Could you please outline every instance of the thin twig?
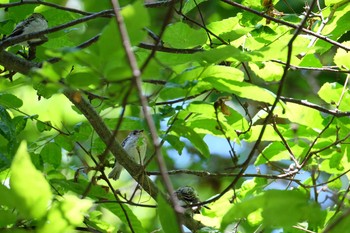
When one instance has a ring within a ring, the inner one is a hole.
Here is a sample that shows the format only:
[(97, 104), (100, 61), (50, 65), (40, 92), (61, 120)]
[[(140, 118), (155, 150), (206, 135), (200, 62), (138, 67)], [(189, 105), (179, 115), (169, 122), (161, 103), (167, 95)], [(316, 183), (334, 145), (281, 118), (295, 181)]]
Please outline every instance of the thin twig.
[(148, 109), (148, 105), (147, 98), (143, 94), (141, 77), (141, 72), (137, 64), (136, 58), (132, 50), (132, 48), (127, 31), (124, 21), (123, 17), (120, 12), (120, 8), (118, 0), (111, 0), (116, 18), (116, 20), (122, 40), (124, 49), (126, 53), (133, 76), (134, 84), (136, 87), (139, 97), (144, 115), (151, 134), (151, 136), (156, 153), (156, 156), (159, 168), (162, 174), (163, 181), (167, 191), (170, 197), (171, 202), (175, 209), (179, 231), (182, 232), (182, 219), (180, 213), (181, 208), (178, 203), (173, 194), (174, 190), (171, 183), (170, 179), (166, 172), (166, 166), (162, 155), (156, 127), (150, 114)]

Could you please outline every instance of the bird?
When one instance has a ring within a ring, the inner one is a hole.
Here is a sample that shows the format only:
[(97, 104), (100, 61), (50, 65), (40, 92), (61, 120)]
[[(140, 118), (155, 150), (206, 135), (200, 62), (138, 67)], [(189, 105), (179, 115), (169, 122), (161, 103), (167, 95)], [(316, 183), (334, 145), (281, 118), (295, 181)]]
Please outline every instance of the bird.
[[(196, 206), (192, 206), (188, 207), (190, 205), (195, 205), (201, 202), (199, 199), (197, 192), (193, 187), (189, 186), (182, 186), (184, 187), (179, 187), (174, 193), (178, 199), (179, 200), (179, 204), (183, 207), (186, 208), (186, 212), (188, 212), (189, 209), (192, 214), (195, 213), (200, 213), (201, 206), (200, 205)], [(202, 206), (208, 209), (210, 208), (206, 206), (205, 206)]]
[[(38, 13), (33, 13), (33, 14), (24, 20), (17, 24), (11, 34), (3, 38), (3, 40), (12, 38), (16, 36), (24, 35), (33, 33), (45, 30), (48, 28), (48, 22), (44, 16), (42, 14)], [(45, 35), (39, 36), (41, 37), (30, 39), (30, 40), (18, 43), (18, 44), (26, 46), (31, 45), (38, 45), (47, 41), (47, 37)]]
[[(145, 157), (147, 146), (146, 138), (144, 137), (143, 130), (135, 130), (131, 132), (130, 132), (128, 136), (124, 139), (121, 145), (128, 154), (130, 157), (132, 159), (137, 163), (142, 165)], [(111, 172), (109, 173), (108, 178), (116, 180), (118, 180), (122, 171), (123, 167), (115, 160), (115, 163), (113, 168)]]

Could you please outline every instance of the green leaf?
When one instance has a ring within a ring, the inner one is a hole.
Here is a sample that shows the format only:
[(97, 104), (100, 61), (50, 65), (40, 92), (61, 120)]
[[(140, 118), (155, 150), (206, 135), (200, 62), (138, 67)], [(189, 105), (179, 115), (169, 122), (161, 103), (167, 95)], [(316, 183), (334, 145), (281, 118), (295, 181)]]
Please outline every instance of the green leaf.
[[(97, 43), (99, 53), (94, 56), (93, 61), (97, 62), (99, 68), (108, 81), (114, 81), (130, 77), (132, 75), (130, 67), (125, 55), (125, 51), (122, 44), (120, 33), (114, 17), (103, 30), (101, 35)], [(142, 29), (149, 24), (149, 19), (147, 10), (141, 1), (136, 1), (134, 4), (123, 7), (122, 12), (124, 19), (132, 45), (137, 45), (140, 41), (144, 39), (147, 33), (147, 32)], [(114, 43), (110, 43), (112, 39)], [(118, 85), (119, 89), (120, 85)]]
[(84, 222), (87, 226), (88, 225), (96, 230), (100, 232), (108, 232), (110, 229), (115, 227), (114, 223), (112, 223), (106, 219), (104, 219), (104, 213), (97, 209), (98, 210), (90, 210)]
[[(48, 37), (48, 41), (44, 44), (42, 45), (46, 48), (55, 49), (61, 49), (68, 46), (73, 47), (74, 45), (72, 38), (74, 36), (74, 32), (76, 32), (82, 29), (82, 25), (78, 24), (60, 31), (52, 33), (45, 35)], [(63, 11), (59, 9), (53, 8), (48, 8), (42, 13), (48, 21), (49, 27), (51, 27), (63, 24), (71, 21), (75, 19), (72, 13), (67, 11)], [(79, 35), (81, 35), (80, 32)]]
[(53, 165), (54, 168), (58, 168), (61, 163), (62, 158), (61, 147), (60, 147), (55, 143), (47, 143), (43, 148), (40, 153), (41, 158), (42, 156), (43, 161), (52, 165)]
[[(113, 81), (123, 79), (131, 76), (131, 70), (126, 59), (125, 53), (122, 44), (119, 31), (118, 32), (117, 27), (115, 19), (111, 19), (109, 24), (104, 28), (97, 44), (98, 48), (98, 53), (92, 59), (97, 63), (99, 68), (103, 74), (108, 80)], [(113, 38), (113, 43), (111, 43), (111, 38)]]
[(200, 5), (200, 3), (202, 3), (208, 0), (187, 0), (184, 5), (182, 9), (182, 13), (185, 14), (186, 14), (192, 10), (194, 8), (198, 6), (196, 5)]
[(81, 72), (73, 73), (67, 77), (67, 83), (73, 86), (74, 87), (87, 87), (90, 85), (98, 85), (100, 81), (100, 77), (96, 76), (94, 72), (90, 71), (91, 72)]
[[(350, 52), (345, 50), (341, 48), (338, 48), (336, 53), (334, 57), (334, 63), (339, 67), (342, 69), (350, 70)], [(350, 41), (342, 43), (342, 44), (348, 47), (350, 47)]]
[[(243, 72), (236, 68), (218, 65), (213, 65), (206, 67), (196, 67), (188, 70), (170, 80), (167, 83), (160, 93), (161, 98), (166, 99), (171, 99), (181, 97), (188, 95), (195, 95), (200, 93), (206, 90), (210, 90), (214, 87), (211, 82), (217, 80), (225, 80), (229, 81), (234, 80), (241, 82), (244, 78)], [(207, 82), (203, 82), (204, 79)]]
[[(10, 209), (6, 210), (0, 209), (0, 227), (5, 229), (9, 226), (13, 225), (17, 221), (17, 217), (15, 213)], [(7, 232), (9, 232), (8, 230)]]
[(331, 227), (327, 227), (324, 229), (330, 229), (326, 232), (332, 233), (347, 232), (350, 227), (350, 216), (349, 216), (346, 211), (345, 213), (342, 211), (337, 214), (336, 217), (329, 222), (328, 226), (332, 226)]
[[(140, 221), (130, 208), (126, 205), (123, 205), (123, 210), (122, 207), (117, 203), (109, 203), (111, 204), (104, 203), (106, 204), (101, 204), (100, 206), (107, 209), (117, 216), (122, 222), (127, 223), (125, 222), (130, 222), (130, 223), (133, 228), (133, 232), (135, 232), (146, 233), (147, 231), (142, 227), (142, 223)], [(128, 218), (127, 220), (126, 216), (127, 214)]]
[(244, 61), (252, 61), (251, 54), (244, 52), (243, 52), (235, 47), (230, 45), (225, 45), (219, 47), (202, 52), (195, 53), (192, 57), (192, 61), (194, 60), (199, 62), (202, 63), (207, 63), (212, 64), (221, 62), (226, 60), (243, 62)]
[(82, 140), (86, 140), (90, 138), (92, 131), (91, 125), (85, 122), (81, 122), (77, 124), (74, 127), (75, 134), (74, 135), (74, 139), (78, 141)]
[(11, 189), (9, 189), (5, 186), (1, 184), (0, 185), (0, 197), (1, 195), (0, 201), (0, 205), (2, 206), (6, 206), (10, 208), (14, 208), (16, 205), (16, 200), (17, 199), (13, 198), (13, 193)]
[[(34, 10), (36, 6), (35, 5), (31, 6), (30, 5), (26, 7), (12, 7), (8, 9), (8, 12), (11, 19), (15, 19), (16, 23), (18, 23), (26, 18), (33, 13)], [(15, 2), (13, 1), (8, 1), (11, 2)]]
[[(290, 154), (286, 148), (280, 141), (277, 141), (270, 144), (266, 147), (265, 147), (263, 151), (257, 158), (255, 162), (255, 166), (268, 163), (268, 162), (286, 160), (290, 160)], [(301, 140), (300, 140), (297, 145), (294, 141), (287, 141), (288, 145), (291, 149), (293, 153), (293, 155), (297, 158), (305, 156), (305, 155), (309, 148), (309, 145)]]
[(29, 117), (23, 116), (17, 116), (12, 119), (14, 127), (15, 127), (15, 131), (16, 135), (17, 135), (22, 132), (25, 128), (28, 118)]
[[(318, 93), (319, 97), (329, 104), (335, 105), (341, 100), (339, 107), (339, 109), (343, 111), (347, 111), (349, 109), (350, 103), (350, 95), (348, 91), (343, 86), (338, 83), (334, 82), (335, 83), (325, 83), (321, 88)], [(341, 94), (344, 92), (344, 95)]]
[(6, 109), (1, 106), (0, 107), (0, 135), (1, 135), (9, 141), (13, 141), (15, 138), (15, 128), (12, 122), (12, 120)]
[(325, 0), (325, 5), (327, 6), (331, 6), (337, 3), (344, 2), (344, 0)]
[(284, 145), (280, 142), (274, 142), (270, 144), (269, 144), (257, 158), (254, 164), (256, 166), (270, 162), (290, 159), (290, 157), (289, 153), (286, 149)]
[[(208, 24), (207, 27), (210, 31), (216, 35), (217, 35), (222, 39), (228, 42), (231, 42), (237, 40), (251, 31), (254, 30), (254, 27), (244, 27), (240, 24), (239, 19), (239, 17), (231, 17), (216, 21)], [(214, 44), (215, 43), (222, 43), (216, 38), (212, 38)]]
[[(231, 140), (237, 140), (239, 143), (236, 131), (245, 131), (249, 127), (247, 121), (238, 113), (233, 109), (227, 106), (227, 108), (230, 112), (229, 115), (224, 115), (219, 110), (218, 114), (218, 120), (215, 114), (214, 103), (205, 103), (197, 101), (193, 101), (186, 109), (188, 114), (193, 113), (190, 118), (186, 119), (186, 124), (192, 128), (198, 133), (202, 135), (210, 134), (215, 136), (222, 137), (227, 137)], [(225, 136), (222, 131), (218, 129), (219, 124), (218, 121), (219, 120), (222, 129), (225, 133)], [(178, 119), (184, 119), (185, 115), (180, 114)]]
[(128, 34), (130, 38), (132, 46), (133, 45), (137, 45), (146, 37), (147, 33), (144, 29), (144, 27), (147, 27), (150, 23), (150, 19), (148, 14), (148, 10), (144, 7), (144, 2), (140, 0), (136, 0), (132, 5), (128, 5), (122, 9), (122, 14), (124, 18), (126, 26), (128, 30)]
[(175, 233), (179, 233), (180, 231), (179, 226), (176, 220), (176, 218), (177, 218), (173, 209), (167, 201), (160, 195), (159, 194), (157, 198), (158, 206), (158, 214), (161, 225), (164, 232)]
[(307, 54), (302, 60), (299, 65), (302, 66), (310, 67), (314, 67), (321, 68), (322, 67), (322, 63), (320, 62), (319, 58), (317, 58), (315, 54)]
[[(307, 127), (310, 127), (310, 131), (312, 131), (312, 128), (318, 129), (322, 129), (324, 126), (324, 118), (320, 112), (314, 109), (308, 107), (293, 103), (288, 102), (285, 107), (286, 111), (285, 116), (289, 121), (303, 125)], [(315, 132), (310, 132), (313, 136)]]
[[(327, 35), (327, 39), (328, 38), (332, 40), (338, 41), (339, 38), (348, 31), (349, 31), (349, 27), (348, 22), (350, 22), (350, 4), (336, 4), (333, 6), (325, 9), (322, 13), (323, 15), (327, 17), (331, 15), (333, 15), (332, 16), (323, 29), (322, 32), (323, 35)], [(329, 49), (330, 49), (332, 45), (331, 44), (327, 42), (322, 40), (318, 40), (315, 45), (315, 46), (318, 50), (318, 52), (323, 53)], [(340, 2), (346, 3), (347, 0), (343, 1), (339, 1), (336, 3), (342, 3)], [(331, 0), (334, 4), (336, 0), (333, 1)]]
[(175, 48), (192, 48), (198, 46), (202, 46), (207, 40), (207, 35), (204, 29), (199, 29), (197, 30), (192, 28), (186, 24), (181, 22), (178, 22), (167, 27), (163, 37), (163, 42), (164, 40), (165, 45)]
[(0, 152), (0, 172), (4, 170), (9, 168), (11, 164), (11, 161), (9, 157), (4, 154), (5, 153)]
[(181, 141), (179, 137), (172, 135), (167, 134), (163, 139), (169, 143), (179, 154), (180, 155), (181, 155), (184, 147), (185, 147), (185, 143)]
[(82, 224), (85, 216), (93, 203), (91, 200), (78, 198), (79, 197), (70, 194), (66, 194), (62, 197), (58, 197), (58, 201), (54, 202), (52, 207), (47, 215), (47, 219), (43, 226), (39, 227), (38, 232), (48, 232), (55, 233), (66, 232), (74, 230), (74, 227)]
[[(125, 116), (122, 120), (122, 122), (119, 129), (122, 130), (129, 130), (142, 129), (145, 127), (144, 124), (144, 119), (143, 119), (139, 117), (135, 117), (129, 116), (130, 117)], [(104, 121), (108, 127), (112, 130), (114, 130), (118, 121), (121, 119), (117, 118), (104, 118)]]
[(283, 69), (282, 66), (278, 65), (277, 63), (271, 62), (262, 62), (260, 63), (249, 63), (250, 68), (254, 71), (256, 75), (268, 82), (277, 81), (279, 81), (281, 78), (283, 73)]
[(26, 217), (31, 218), (40, 219), (45, 216), (46, 212), (51, 200), (52, 195), (51, 191), (50, 186), (42, 174), (37, 170), (35, 168), (30, 159), (30, 157), (27, 151), (27, 147), (25, 142), (22, 142), (14, 158), (11, 166), (10, 185), (13, 195), (16, 200), (16, 206), (19, 211)]
[(74, 142), (70, 136), (66, 136), (66, 135), (59, 134), (59, 135), (54, 138), (56, 139), (54, 139), (56, 143), (64, 149), (68, 151), (69, 152), (73, 150), (74, 148)]
[(261, 209), (262, 224), (265, 226), (273, 226), (277, 228), (281, 228), (290, 227), (299, 222), (308, 221), (311, 226), (322, 226), (325, 219), (325, 212), (321, 209), (319, 205), (314, 202), (309, 204), (308, 196), (297, 190), (293, 191), (273, 190), (269, 190), (259, 195), (246, 199), (241, 202), (234, 205), (224, 217), (222, 222), (221, 229), (224, 229), (236, 219), (247, 218), (249, 215), (257, 210)]
[(185, 126), (177, 121), (176, 124), (173, 125), (172, 130), (174, 132), (178, 135), (187, 138), (193, 145), (203, 156), (207, 158), (210, 156), (210, 152), (208, 146), (204, 141), (202, 137), (195, 132), (192, 128), (188, 127)]
[(40, 121), (37, 121), (36, 124), (36, 126), (39, 132), (50, 131), (52, 129), (51, 122), (49, 121), (44, 122)]
[[(34, 73), (33, 74), (33, 88), (37, 91), (37, 95), (46, 99), (48, 99), (52, 97), (52, 95), (59, 93), (61, 86), (58, 81), (61, 77), (59, 73), (50, 68), (47, 69), (46, 70), (44, 66), (43, 69), (40, 69), (34, 71), (39, 73)], [(49, 77), (53, 82), (42, 81), (48, 79)], [(46, 64), (44, 61), (44, 65)], [(45, 71), (48, 70), (47, 72)], [(57, 80), (54, 79), (56, 78)]]
[(262, 178), (252, 178), (254, 179), (247, 180), (243, 182), (240, 189), (238, 193), (238, 197), (241, 199), (255, 196), (256, 195), (262, 191), (260, 190), (267, 186), (267, 182), (268, 183), (266, 179)]
[(18, 108), (22, 106), (23, 105), (23, 101), (14, 95), (5, 93), (0, 93), (0, 105), (1, 105), (7, 108)]
[(224, 79), (216, 78), (217, 79), (209, 78), (204, 78), (203, 80), (208, 82), (212, 84), (215, 89), (225, 92), (230, 93), (232, 93), (240, 97), (250, 99), (261, 102), (270, 103), (268, 104), (273, 104), (275, 100), (275, 94), (268, 90), (252, 84), (233, 80)]

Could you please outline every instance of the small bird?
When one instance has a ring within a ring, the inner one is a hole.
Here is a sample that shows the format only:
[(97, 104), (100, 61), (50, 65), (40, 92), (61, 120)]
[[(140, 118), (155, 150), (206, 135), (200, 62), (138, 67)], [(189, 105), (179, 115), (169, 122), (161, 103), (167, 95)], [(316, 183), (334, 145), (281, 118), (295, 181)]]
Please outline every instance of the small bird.
[[(177, 197), (181, 206), (186, 208), (186, 206), (190, 205), (194, 205), (200, 203), (200, 201), (197, 192), (193, 187), (189, 186), (185, 186), (177, 189), (174, 193)], [(187, 210), (190, 210), (191, 213), (200, 213), (201, 206), (190, 206), (192, 207), (188, 207)], [(208, 209), (210, 208), (206, 206), (205, 206), (202, 206)]]
[[(121, 145), (132, 159), (139, 164), (143, 165), (143, 161), (145, 157), (147, 145), (146, 138), (144, 137), (143, 130), (134, 130), (125, 138)], [(108, 178), (111, 178), (115, 180), (119, 179), (119, 177), (123, 168), (115, 159), (115, 164), (111, 172), (109, 173)]]
[[(11, 34), (6, 37), (2, 38), (4, 39), (2, 40), (11, 38), (16, 36), (28, 34), (45, 30), (48, 28), (48, 23), (44, 16), (42, 14), (38, 13), (33, 13), (32, 15), (23, 21), (17, 24), (15, 28), (12, 32)], [(30, 41), (25, 41), (18, 44), (22, 45), (26, 45), (25, 46), (33, 44), (34, 45), (38, 45), (47, 41), (47, 36), (43, 35), (38, 38), (34, 38), (29, 40)]]

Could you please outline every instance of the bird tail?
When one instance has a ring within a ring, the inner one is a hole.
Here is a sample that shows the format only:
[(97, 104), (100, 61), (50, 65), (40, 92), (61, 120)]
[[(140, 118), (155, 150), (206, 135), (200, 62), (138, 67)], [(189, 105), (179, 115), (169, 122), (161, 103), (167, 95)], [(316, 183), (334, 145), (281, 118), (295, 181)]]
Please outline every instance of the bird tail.
[(120, 176), (122, 170), (122, 166), (118, 164), (115, 164), (115, 165), (110, 173), (109, 172), (108, 178), (111, 178), (115, 180), (118, 180)]

